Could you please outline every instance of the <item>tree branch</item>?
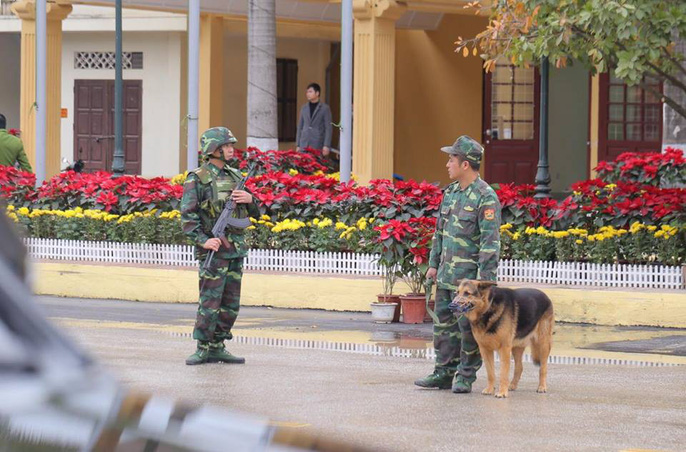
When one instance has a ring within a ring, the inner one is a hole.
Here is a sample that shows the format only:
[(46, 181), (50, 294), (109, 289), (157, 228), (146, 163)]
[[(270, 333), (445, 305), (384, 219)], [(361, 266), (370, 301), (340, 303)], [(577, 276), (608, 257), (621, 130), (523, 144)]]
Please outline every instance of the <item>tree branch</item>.
[(644, 90), (648, 91), (668, 105), (677, 113), (684, 118), (686, 118), (686, 107), (683, 106), (670, 97), (665, 95), (664, 93), (656, 89), (655, 89), (654, 85), (648, 85), (644, 83), (640, 83), (638, 86)]
[(684, 67), (680, 61), (676, 58), (663, 46), (661, 49), (664, 56), (677, 67), (679, 71), (685, 75), (686, 75), (686, 67)]
[(650, 67), (658, 74), (663, 78), (669, 81), (676, 87), (680, 89), (686, 93), (686, 83), (683, 82), (677, 77), (667, 73), (663, 70), (654, 64), (649, 62), (648, 65)]

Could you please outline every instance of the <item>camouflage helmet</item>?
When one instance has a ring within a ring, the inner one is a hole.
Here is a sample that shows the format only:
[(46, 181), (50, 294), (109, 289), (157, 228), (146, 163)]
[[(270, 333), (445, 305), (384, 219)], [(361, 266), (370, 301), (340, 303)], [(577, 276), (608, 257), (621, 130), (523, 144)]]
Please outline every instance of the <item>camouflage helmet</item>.
[(452, 146), (442, 147), (440, 151), (453, 155), (458, 155), (464, 158), (463, 159), (476, 164), (480, 163), (483, 155), (484, 149), (482, 145), (472, 138), (466, 135), (461, 135)]
[(229, 129), (224, 127), (215, 127), (207, 130), (203, 133), (200, 140), (201, 154), (205, 157), (209, 156), (222, 146), (229, 143), (236, 143), (237, 140)]

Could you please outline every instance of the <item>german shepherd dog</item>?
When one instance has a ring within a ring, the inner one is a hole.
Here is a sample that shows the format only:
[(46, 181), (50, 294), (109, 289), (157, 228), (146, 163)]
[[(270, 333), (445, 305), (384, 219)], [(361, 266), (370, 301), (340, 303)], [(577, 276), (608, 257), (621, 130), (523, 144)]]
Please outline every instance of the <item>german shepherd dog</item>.
[[(500, 381), (496, 397), (503, 398), (508, 396), (508, 390), (516, 390), (523, 370), (522, 357), (526, 346), (530, 345), (533, 362), (540, 367), (538, 393), (546, 393), (547, 361), (551, 350), (554, 321), (552, 301), (538, 289), (511, 289), (495, 287), (495, 282), (485, 281), (463, 280), (458, 287), (457, 294), (450, 306), (452, 311), (466, 316), (470, 323), (487, 371), (487, 386), (482, 393), (489, 395), (494, 394), (495, 373), (494, 351), (498, 351), (500, 358)], [(508, 387), (508, 380), (511, 354), (515, 363), (514, 376)]]

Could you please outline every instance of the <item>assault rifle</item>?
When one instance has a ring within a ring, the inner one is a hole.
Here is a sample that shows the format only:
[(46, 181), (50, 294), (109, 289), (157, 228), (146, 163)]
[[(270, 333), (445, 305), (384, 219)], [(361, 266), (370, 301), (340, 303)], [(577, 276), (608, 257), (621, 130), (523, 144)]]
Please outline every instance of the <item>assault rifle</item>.
[[(233, 217), (234, 212), (237, 204), (230, 196), (225, 204), (221, 214), (215, 223), (211, 231), (214, 238), (219, 238), (224, 246), (228, 248), (230, 245), (226, 237), (225, 232), (228, 225), (240, 229), (244, 229), (251, 225), (250, 218), (237, 218)], [(236, 186), (233, 190), (244, 190), (246, 182), (253, 176), (257, 168), (256, 163), (251, 163), (249, 167), (246, 175)], [(210, 250), (203, 264), (203, 269), (209, 269), (215, 252)]]

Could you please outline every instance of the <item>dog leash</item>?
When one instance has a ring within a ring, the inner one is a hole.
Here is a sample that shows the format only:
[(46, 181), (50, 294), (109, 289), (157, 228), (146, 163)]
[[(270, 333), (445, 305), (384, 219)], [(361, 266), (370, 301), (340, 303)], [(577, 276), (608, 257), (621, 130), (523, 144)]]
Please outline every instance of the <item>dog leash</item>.
[(429, 315), (433, 321), (435, 325), (440, 325), (440, 321), (434, 311), (430, 307), (429, 302), (432, 294), (433, 282), (433, 278), (427, 278), (425, 284), (426, 299), (425, 302), (426, 306), (426, 310)]

